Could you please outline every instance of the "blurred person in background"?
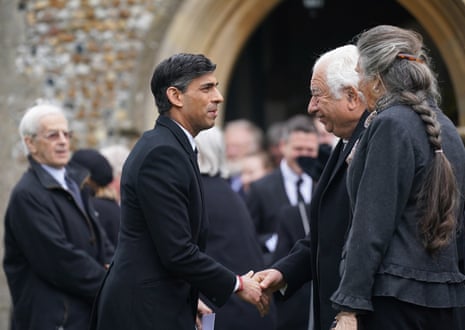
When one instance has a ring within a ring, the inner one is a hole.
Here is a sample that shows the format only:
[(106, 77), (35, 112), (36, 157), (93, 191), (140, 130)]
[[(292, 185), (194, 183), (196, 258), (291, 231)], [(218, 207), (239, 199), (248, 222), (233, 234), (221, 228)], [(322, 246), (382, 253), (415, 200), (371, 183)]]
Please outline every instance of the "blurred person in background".
[(241, 178), (244, 193), (247, 194), (249, 190), (251, 183), (257, 180), (270, 173), (274, 168), (272, 161), (269, 155), (266, 151), (261, 151), (245, 156), (242, 161)]
[(263, 150), (263, 146), (264, 140), (263, 131), (251, 121), (246, 119), (237, 119), (232, 121), (227, 122), (224, 127), (224, 138), (226, 150), (226, 156), (228, 167), (230, 174), (230, 184), (233, 190), (243, 195), (243, 189), (241, 179), (241, 171), (242, 161), (244, 157), (253, 153)]
[(104, 147), (99, 150), (102, 155), (107, 159), (111, 166), (113, 170), (113, 179), (110, 184), (116, 192), (116, 199), (119, 204), (120, 202), (120, 180), (122, 172), (123, 165), (129, 154), (130, 150), (129, 148), (122, 144), (114, 144), (116, 145), (111, 145)]
[(278, 167), (283, 157), (280, 146), (283, 135), (283, 131), (285, 127), (285, 121), (277, 121), (268, 126), (265, 137), (266, 137), (266, 149), (270, 156), (273, 163), (274, 168)]
[(85, 186), (89, 189), (98, 218), (108, 237), (113, 246), (117, 247), (117, 242), (120, 224), (120, 207), (116, 198), (117, 193), (111, 184), (113, 181), (113, 170), (107, 159), (97, 150), (88, 148), (76, 150), (71, 157), (71, 163), (74, 163), (85, 168), (90, 172), (90, 176), (85, 182)]
[(69, 164), (71, 134), (65, 114), (61, 108), (52, 104), (42, 103), (28, 109), (20, 121), (19, 132), (29, 160), (29, 167), (12, 191), (5, 215), (4, 254), (3, 265), (12, 299), (13, 309), (11, 329), (27, 329), (47, 330), (56, 329), (83, 330), (88, 328), (93, 300), (97, 293), (113, 253), (113, 249), (100, 225), (87, 190), (80, 190), (89, 174), (87, 170)]
[[(219, 128), (213, 127), (198, 134), (195, 139), (198, 150), (198, 162), (204, 189), (204, 197), (209, 223), (209, 227), (205, 252), (223, 265), (237, 274), (244, 274), (251, 270), (260, 269), (264, 266), (260, 248), (255, 238), (253, 223), (243, 199), (231, 189), (226, 179), (228, 176), (223, 135)], [(216, 314), (215, 323), (215, 330), (255, 330), (259, 329), (268, 330), (275, 330), (275, 311), (273, 305), (268, 316), (261, 317), (254, 306), (242, 300), (236, 296), (232, 296), (223, 306), (216, 308), (212, 303), (207, 303)], [(208, 302), (207, 298), (203, 297), (204, 301)]]
[(249, 191), (246, 195), (246, 202), (254, 222), (258, 240), (262, 248), (266, 266), (272, 262), (272, 255), (276, 248), (277, 240), (277, 215), (280, 209), (289, 205), (297, 205), (300, 199), (306, 204), (310, 203), (312, 192), (315, 182), (301, 167), (298, 163), (297, 158), (303, 156), (318, 158), (318, 134), (311, 118), (307, 115), (297, 115), (288, 119), (281, 143), (281, 150), (284, 156), (279, 167), (260, 179), (251, 183)]

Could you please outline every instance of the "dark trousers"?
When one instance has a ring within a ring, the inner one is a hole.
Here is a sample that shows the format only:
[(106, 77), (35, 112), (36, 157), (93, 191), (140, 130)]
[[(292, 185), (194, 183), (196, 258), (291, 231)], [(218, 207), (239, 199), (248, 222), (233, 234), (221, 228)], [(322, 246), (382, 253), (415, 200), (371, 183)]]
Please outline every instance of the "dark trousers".
[(445, 308), (433, 308), (420, 306), (404, 302), (391, 297), (373, 297), (372, 301), (373, 303), (374, 311), (363, 315), (358, 316), (359, 330), (437, 330), (441, 329), (460, 330), (464, 329), (460, 324), (460, 318), (459, 314), (465, 313), (465, 309)]

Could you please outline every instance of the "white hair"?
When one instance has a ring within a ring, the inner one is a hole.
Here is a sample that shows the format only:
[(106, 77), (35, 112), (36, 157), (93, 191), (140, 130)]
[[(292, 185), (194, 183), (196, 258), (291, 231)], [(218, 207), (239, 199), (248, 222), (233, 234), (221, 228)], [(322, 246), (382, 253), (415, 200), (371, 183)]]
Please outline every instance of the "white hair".
[(358, 61), (359, 55), (357, 47), (354, 45), (346, 45), (334, 49), (325, 53), (318, 58), (313, 67), (313, 72), (322, 65), (326, 73), (326, 82), (331, 93), (336, 99), (340, 99), (342, 96), (342, 90), (346, 87), (352, 86), (358, 89), (359, 79), (359, 75), (355, 70)]
[(198, 150), (198, 161), (200, 172), (203, 174), (207, 174), (211, 176), (219, 175), (225, 178), (229, 175), (227, 168), (226, 161), (224, 140), (222, 131), (217, 127), (215, 126), (209, 129), (201, 131), (195, 138), (195, 140)]
[(37, 134), (40, 128), (40, 122), (43, 117), (50, 115), (61, 115), (66, 119), (65, 113), (62, 108), (57, 105), (50, 103), (42, 103), (27, 109), (22, 118), (19, 125), (19, 132), (25, 153), (29, 155), (29, 151), (25, 142), (25, 136), (33, 136)]
[(130, 152), (130, 149), (124, 145), (116, 144), (117, 145), (112, 145), (104, 147), (99, 150), (102, 155), (106, 158), (112, 167), (114, 177), (120, 177), (122, 172), (123, 165)]

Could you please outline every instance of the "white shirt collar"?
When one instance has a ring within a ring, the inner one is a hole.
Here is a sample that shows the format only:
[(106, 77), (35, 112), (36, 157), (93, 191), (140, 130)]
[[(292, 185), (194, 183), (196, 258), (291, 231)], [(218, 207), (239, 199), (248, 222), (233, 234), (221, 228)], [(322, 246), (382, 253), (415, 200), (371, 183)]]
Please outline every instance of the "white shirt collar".
[(66, 169), (64, 167), (59, 169), (43, 164), (41, 164), (42, 168), (48, 172), (54, 179), (60, 183), (60, 185), (64, 187), (65, 188), (67, 188), (67, 186), (65, 182), (65, 173)]
[[(299, 175), (298, 175), (290, 168), (285, 159), (282, 159), (280, 163), (280, 168), (283, 175), (285, 181), (288, 181), (295, 182), (299, 179)], [(303, 180), (304, 179), (305, 173), (304, 172), (301, 176)]]
[(188, 131), (181, 125), (176, 121), (172, 119), (170, 119), (174, 122), (180, 127), (187, 137), (191, 145), (193, 151), (194, 150), (196, 149), (196, 145), (194, 137), (191, 135), (189, 131)]
[[(299, 176), (290, 168), (285, 159), (282, 159), (280, 165), (280, 169), (284, 179), (284, 183), (285, 189), (291, 205), (296, 205), (297, 203), (296, 183), (299, 178)], [(303, 182), (302, 182), (300, 191), (303, 196), (306, 203), (310, 203), (311, 197), (313, 182), (312, 178), (306, 173), (302, 173), (300, 176)]]

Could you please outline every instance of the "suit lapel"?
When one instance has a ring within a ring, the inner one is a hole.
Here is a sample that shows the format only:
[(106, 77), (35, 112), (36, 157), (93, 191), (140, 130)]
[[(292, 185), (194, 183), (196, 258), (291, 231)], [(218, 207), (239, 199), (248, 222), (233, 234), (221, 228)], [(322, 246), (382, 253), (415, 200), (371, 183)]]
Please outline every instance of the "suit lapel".
[(186, 135), (178, 125), (173, 120), (168, 117), (164, 116), (159, 116), (156, 122), (161, 125), (167, 127), (172, 133), (178, 141), (189, 157), (190, 162), (193, 167), (200, 192), (202, 203), (202, 214), (204, 214), (205, 207), (204, 203), (204, 199), (203, 186), (197, 160), (197, 156), (194, 151)]

